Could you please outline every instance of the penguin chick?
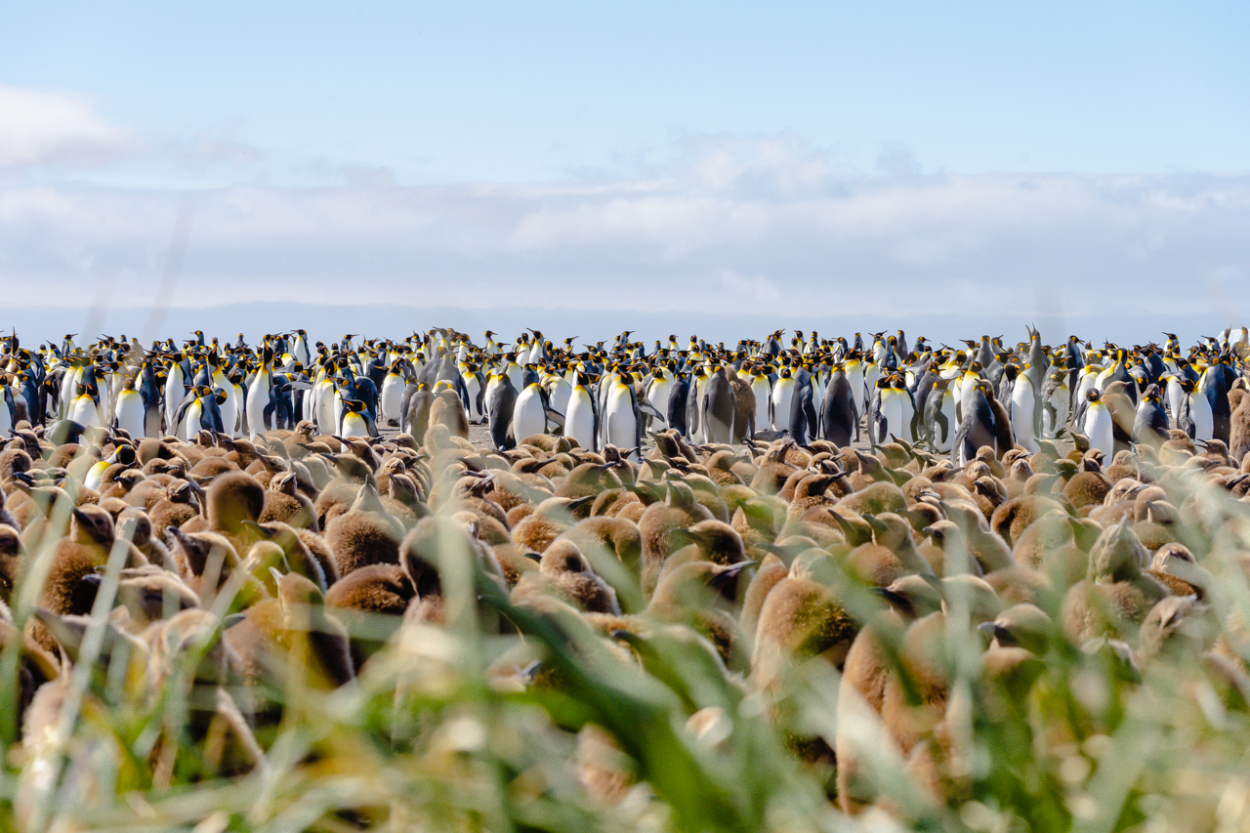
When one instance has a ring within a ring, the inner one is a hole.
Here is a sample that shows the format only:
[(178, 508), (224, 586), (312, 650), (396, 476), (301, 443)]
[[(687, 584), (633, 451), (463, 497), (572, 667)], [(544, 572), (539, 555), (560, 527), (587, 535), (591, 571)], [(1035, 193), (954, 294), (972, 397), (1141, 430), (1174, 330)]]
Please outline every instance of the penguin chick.
[(308, 528), (315, 532), (320, 531), (314, 506), (308, 497), (299, 492), (297, 476), (292, 472), (282, 472), (271, 477), (265, 495), (264, 507), (259, 518), (259, 522), (278, 521), (288, 524), (293, 527)]
[(1076, 644), (1107, 634), (1135, 641), (1138, 627), (1152, 607), (1170, 593), (1163, 585), (1142, 571), (1147, 561), (1147, 554), (1124, 519), (1120, 523), (1103, 531), (1090, 553), (1088, 579), (1072, 586), (1064, 597), (1061, 612), (1062, 629), (1069, 639)]
[(621, 613), (614, 590), (595, 573), (586, 559), (572, 541), (559, 539), (546, 549), (539, 564), (540, 573), (552, 582), (557, 592), (583, 611), (616, 615)]
[(710, 511), (696, 501), (694, 491), (686, 483), (668, 480), (665, 500), (649, 505), (638, 522), (642, 545), (643, 562), (641, 580), (644, 597), (649, 595), (655, 590), (664, 561), (683, 543), (673, 533), (678, 529), (687, 529), (702, 521), (714, 519)]
[(589, 505), (592, 499), (589, 495), (577, 498), (551, 497), (540, 502), (533, 512), (515, 524), (512, 530), (512, 542), (541, 553), (560, 535), (576, 522), (575, 514), (579, 507)]
[[(793, 660), (821, 654), (835, 667), (840, 667), (858, 630), (858, 624), (826, 585), (812, 578), (792, 574), (778, 582), (767, 595), (760, 610), (751, 665), (751, 679), (760, 690), (775, 690), (784, 667)], [(836, 569), (830, 562), (825, 569)]]
[[(217, 597), (230, 580), (240, 562), (237, 551), (225, 536), (210, 532), (187, 533), (176, 527), (171, 527), (169, 531), (172, 560), (184, 582), (201, 600), (202, 606), (211, 607), (215, 604)], [(232, 606), (244, 605), (264, 595), (264, 590), (248, 577), (241, 575), (233, 582), (238, 594)]]
[[(493, 552), (452, 520), (435, 516), (421, 520), (400, 544), (400, 565), (408, 576), (416, 592), (405, 613), (405, 625), (430, 624), (446, 624), (449, 611), (454, 614), (468, 601), (466, 595), (481, 596), (479, 582), (490, 582), (494, 591), (506, 595), (507, 591), (501, 568)], [(491, 626), (489, 621), (479, 621), (479, 626), (489, 633)], [(447, 596), (449, 591), (454, 594), (450, 600)]]
[(326, 594), (325, 602), (347, 629), (350, 636), (353, 662), (357, 673), (372, 656), (378, 652), (401, 626), (403, 614), (417, 592), (404, 570), (396, 564), (375, 564), (361, 567), (334, 584)]
[(873, 543), (860, 545), (846, 556), (845, 568), (849, 574), (870, 585), (885, 587), (897, 579), (909, 573), (932, 573), (932, 568), (917, 549), (913, 538), (910, 524), (901, 517), (892, 513), (885, 513), (879, 516), (868, 515), (863, 518), (873, 530)]
[(397, 533), (397, 523), (390, 517), (373, 512), (361, 511), (349, 511), (333, 518), (327, 525), (324, 538), (333, 555), (336, 571), (340, 577), (345, 577), (356, 569), (370, 564), (399, 563), (399, 542), (401, 535)]

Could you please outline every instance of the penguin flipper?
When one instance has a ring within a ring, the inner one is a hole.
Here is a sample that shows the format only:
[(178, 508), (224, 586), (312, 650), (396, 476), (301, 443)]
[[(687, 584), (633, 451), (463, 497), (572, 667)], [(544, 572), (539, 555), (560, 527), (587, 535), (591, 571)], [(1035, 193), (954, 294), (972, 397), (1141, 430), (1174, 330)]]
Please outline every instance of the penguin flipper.
[(871, 438), (874, 443), (880, 443), (885, 441), (886, 434), (888, 426), (887, 421), (879, 410), (872, 414), (874, 430)]
[(668, 422), (665, 416), (645, 399), (639, 402), (639, 409), (642, 413), (650, 416), (658, 420), (667, 427)]
[(544, 404), (544, 412), (548, 422), (557, 426), (563, 428), (565, 424), (565, 415)]
[(175, 412), (174, 419), (174, 423), (169, 430), (174, 431), (181, 424), (189, 407), (199, 398), (192, 394), (187, 394), (179, 404)]

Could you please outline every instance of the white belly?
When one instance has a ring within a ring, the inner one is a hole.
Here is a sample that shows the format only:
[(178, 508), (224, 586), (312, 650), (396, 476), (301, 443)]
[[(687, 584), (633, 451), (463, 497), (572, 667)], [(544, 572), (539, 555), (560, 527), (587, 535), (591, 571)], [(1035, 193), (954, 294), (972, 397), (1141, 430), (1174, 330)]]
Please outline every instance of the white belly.
[(119, 397), (115, 413), (117, 427), (126, 431), (135, 439), (145, 437), (145, 423), (144, 419), (145, 411), (142, 396), (136, 391), (123, 391)]
[(393, 421), (398, 424), (401, 415), (403, 394), (405, 387), (404, 379), (397, 375), (389, 375), (384, 379), (379, 404), (383, 421)]
[(71, 420), (87, 427), (97, 427), (101, 425), (97, 408), (93, 400), (88, 396), (83, 395), (73, 398), (67, 417)]
[(512, 424), (514, 437), (519, 444), (524, 438), (534, 435), (545, 433), (546, 425), (544, 409), (541, 397), (533, 387), (528, 387), (517, 399), (514, 410)]
[(592, 402), (589, 395), (583, 392), (570, 397), (570, 402), (566, 413), (565, 436), (576, 439), (581, 446), (588, 450), (595, 450), (594, 421)]

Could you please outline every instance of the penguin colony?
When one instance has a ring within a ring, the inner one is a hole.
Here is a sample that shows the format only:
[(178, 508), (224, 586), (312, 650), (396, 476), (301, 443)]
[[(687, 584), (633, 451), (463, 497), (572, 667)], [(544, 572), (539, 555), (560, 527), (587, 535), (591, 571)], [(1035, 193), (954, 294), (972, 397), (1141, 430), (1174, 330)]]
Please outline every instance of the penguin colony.
[[(507, 344), (441, 329), (404, 339), (310, 344), (304, 330), (229, 345), (198, 332), (183, 344), (115, 339), (24, 348), (15, 334), (5, 340), (0, 463), (0, 668), (16, 741), (16, 824), (32, 830), (109, 805), (129, 782), (154, 789), (221, 778), (264, 778), (274, 754), (314, 768), (342, 753), (328, 736), (293, 750), (274, 739), (343, 692), (371, 692), (394, 704), (396, 725), (366, 727), (399, 755), (434, 754), (421, 744), (421, 708), (402, 706), (447, 675), (478, 675), (492, 693), (544, 705), (555, 734), (569, 738), (578, 801), (603, 813), (663, 803), (674, 827), (708, 826), (682, 813), (692, 803), (755, 830), (768, 825), (768, 795), (729, 799), (713, 786), (696, 800), (677, 773), (725, 773), (726, 761), (773, 762), (825, 812), (927, 825), (973, 825), (978, 812), (1034, 812), (1051, 827), (1093, 812), (1079, 802), (1123, 726), (1164, 690), (1218, 734), (1250, 724), (1250, 454), (1247, 330), (1231, 330), (1186, 348), (1171, 334), (1163, 344), (1100, 347), (1073, 337), (1056, 346), (983, 337), (956, 348), (884, 333), (831, 340), (779, 331), (732, 348), (672, 337), (649, 350), (626, 334), (579, 350), (530, 332)], [(364, 796), (338, 810), (334, 823), (368, 827), (402, 811)], [(1198, 830), (1213, 826), (1217, 797), (1187, 806)], [(1139, 823), (1148, 810), (1123, 802), (1110, 818)], [(119, 713), (139, 727), (130, 735), (99, 730)], [(446, 751), (448, 768), (482, 744)], [(1123, 790), (1149, 791), (1131, 767)], [(111, 780), (79, 761), (104, 758)], [(470, 443), (470, 425), (485, 425), (489, 439)]]

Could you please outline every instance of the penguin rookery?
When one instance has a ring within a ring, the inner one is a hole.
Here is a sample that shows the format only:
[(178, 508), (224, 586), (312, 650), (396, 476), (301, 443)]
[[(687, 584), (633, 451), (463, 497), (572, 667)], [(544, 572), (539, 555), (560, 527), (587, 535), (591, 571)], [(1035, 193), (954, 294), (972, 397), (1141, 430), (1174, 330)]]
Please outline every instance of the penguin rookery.
[(1250, 335), (1240, 327), (1186, 346), (1174, 335), (1134, 345), (979, 336), (953, 347), (886, 333), (829, 338), (781, 330), (731, 346), (671, 336), (648, 347), (623, 334), (598, 343), (529, 331), (510, 343), (439, 328), (398, 340), (351, 335), (312, 344), (303, 330), (228, 343), (198, 331), (187, 341), (23, 344), (16, 333), (4, 340), (0, 467), (0, 819), (24, 832), (141, 825), (159, 829), (695, 830), (974, 829), (1248, 829), (1250, 797), (1244, 750), (1250, 745)]

